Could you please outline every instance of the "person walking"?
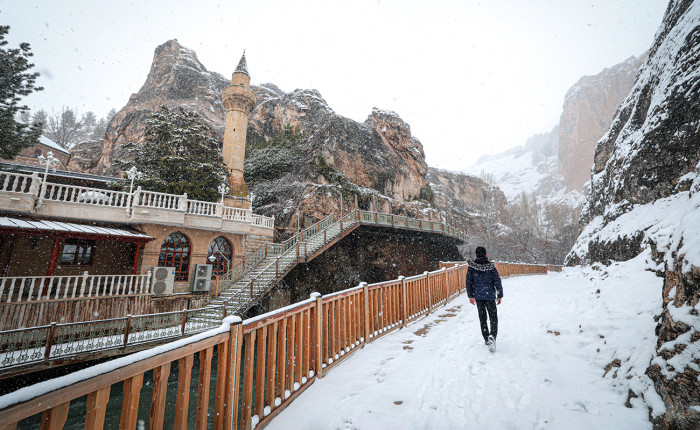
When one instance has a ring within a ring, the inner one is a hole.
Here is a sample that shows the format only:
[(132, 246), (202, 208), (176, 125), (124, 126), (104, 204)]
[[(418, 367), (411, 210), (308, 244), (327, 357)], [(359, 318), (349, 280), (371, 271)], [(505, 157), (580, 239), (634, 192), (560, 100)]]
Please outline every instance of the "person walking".
[[(496, 348), (496, 340), (498, 329), (498, 318), (496, 304), (500, 305), (503, 297), (503, 291), (500, 277), (494, 263), (488, 260), (486, 249), (482, 245), (475, 249), (476, 260), (468, 260), (468, 269), (466, 277), (466, 284), (469, 301), (472, 305), (476, 305), (480, 322), (481, 332), (486, 344), (491, 352), (495, 352)], [(490, 324), (490, 331), (487, 322), (487, 313)]]

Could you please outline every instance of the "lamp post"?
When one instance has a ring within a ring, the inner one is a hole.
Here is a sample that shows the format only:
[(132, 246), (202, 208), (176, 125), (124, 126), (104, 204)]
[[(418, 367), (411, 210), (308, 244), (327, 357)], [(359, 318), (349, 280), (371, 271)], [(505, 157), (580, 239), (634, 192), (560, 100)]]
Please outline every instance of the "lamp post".
[(338, 192), (340, 197), (340, 219), (342, 219), (343, 215), (343, 198), (342, 191), (334, 188), (335, 187), (331, 186), (331, 189)]
[(43, 180), (42, 180), (38, 203), (37, 207), (43, 203), (43, 198), (45, 190), (45, 184), (47, 180), (48, 172), (50, 168), (55, 172), (55, 167), (59, 160), (59, 159), (54, 156), (52, 151), (47, 152), (47, 157), (40, 155), (38, 158), (40, 165), (45, 166), (45, 170)]
[(224, 198), (225, 196), (230, 190), (229, 186), (226, 183), (226, 179), (224, 175), (224, 182), (223, 182), (218, 186), (218, 190), (221, 195), (221, 202), (222, 207), (224, 203)]
[(143, 173), (137, 170), (136, 166), (132, 166), (126, 173), (127, 177), (130, 181), (130, 186), (129, 193), (131, 204), (126, 208), (126, 212), (129, 213), (131, 208), (133, 205), (133, 187), (135, 179), (139, 179), (142, 177)]

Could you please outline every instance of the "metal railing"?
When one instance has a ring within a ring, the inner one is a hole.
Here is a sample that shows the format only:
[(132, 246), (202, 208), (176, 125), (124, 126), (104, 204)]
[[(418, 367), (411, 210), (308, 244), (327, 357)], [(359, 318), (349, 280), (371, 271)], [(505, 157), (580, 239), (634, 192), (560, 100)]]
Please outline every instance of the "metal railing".
[(142, 275), (91, 275), (86, 271), (82, 275), (64, 276), (42, 276), (4, 277), (0, 278), (0, 303), (8, 303), (57, 299), (96, 297), (104, 296), (121, 295), (151, 294), (150, 272)]
[(225, 306), (152, 314), (140, 315), (109, 319), (48, 325), (0, 332), (0, 370), (6, 370), (13, 367), (72, 357), (81, 354), (90, 354), (113, 349), (121, 349), (140, 344), (164, 341), (203, 332), (220, 325), (220, 321), (201, 317), (215, 312), (225, 318)]

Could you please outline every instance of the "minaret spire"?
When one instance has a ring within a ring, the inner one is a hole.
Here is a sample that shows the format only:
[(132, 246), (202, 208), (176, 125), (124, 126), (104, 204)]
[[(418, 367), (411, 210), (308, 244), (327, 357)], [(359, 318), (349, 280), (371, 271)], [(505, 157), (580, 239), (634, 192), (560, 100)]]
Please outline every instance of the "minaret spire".
[[(244, 180), (243, 174), (248, 117), (255, 105), (256, 97), (250, 86), (250, 79), (244, 50), (243, 54), (232, 76), (231, 85), (225, 88), (222, 95), (223, 103), (226, 109), (226, 117), (222, 153), (229, 175), (230, 196), (248, 197), (248, 190)], [(238, 207), (236, 199), (225, 199), (226, 205)]]
[(249, 76), (250, 76), (248, 71), (246, 59), (245, 54), (245, 48), (242, 55), (242, 56), (237, 67), (236, 68), (234, 73), (243, 73)]

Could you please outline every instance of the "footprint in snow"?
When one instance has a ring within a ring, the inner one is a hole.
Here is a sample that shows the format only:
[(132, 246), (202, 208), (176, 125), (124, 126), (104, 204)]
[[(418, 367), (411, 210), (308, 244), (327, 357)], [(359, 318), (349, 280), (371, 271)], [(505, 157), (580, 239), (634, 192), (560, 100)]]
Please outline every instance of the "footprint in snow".
[(577, 400), (571, 403), (565, 402), (562, 406), (566, 409), (573, 411), (578, 412), (588, 413), (596, 415), (599, 413), (599, 409), (596, 403), (591, 401)]

